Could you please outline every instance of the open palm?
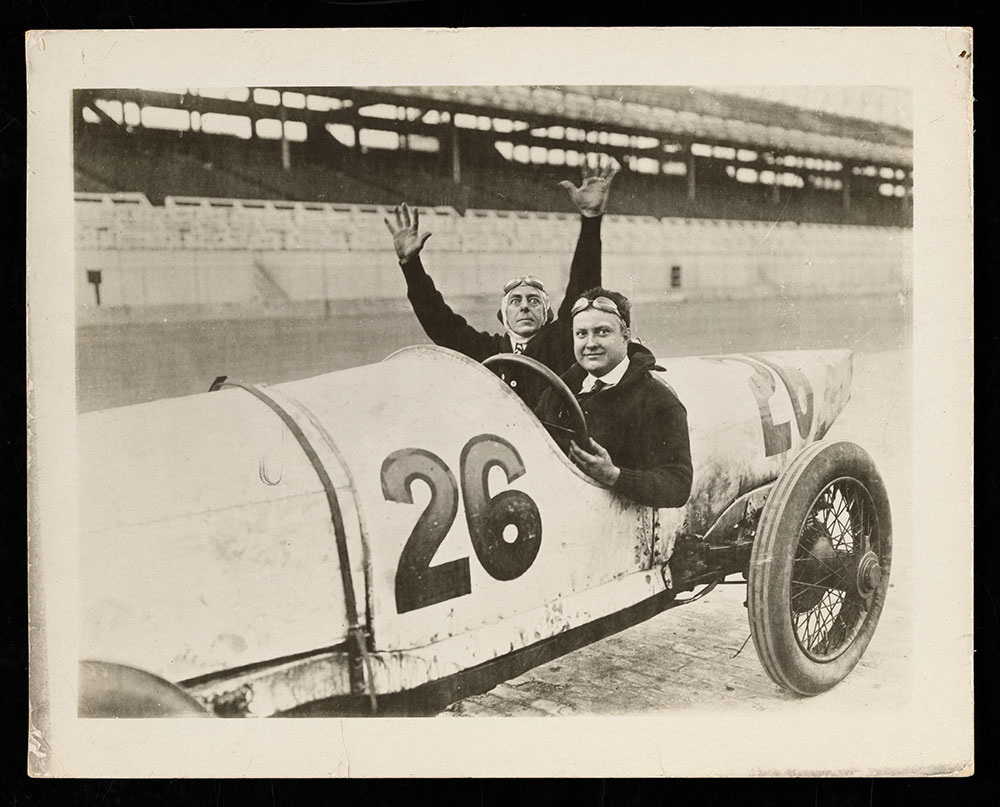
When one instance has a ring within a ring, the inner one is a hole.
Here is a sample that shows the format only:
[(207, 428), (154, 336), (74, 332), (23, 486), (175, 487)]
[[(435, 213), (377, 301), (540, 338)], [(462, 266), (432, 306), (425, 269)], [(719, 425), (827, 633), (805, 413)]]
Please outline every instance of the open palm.
[(413, 209), (411, 218), (409, 207), (404, 203), (394, 208), (396, 225), (394, 228), (387, 217), (383, 219), (393, 238), (394, 247), (399, 260), (404, 263), (412, 259), (420, 252), (427, 240), (431, 236), (430, 232), (419, 234), (419, 212), (417, 208)]
[(611, 183), (618, 171), (618, 165), (609, 160), (599, 167), (592, 169), (585, 161), (582, 167), (582, 181), (580, 187), (574, 186), (572, 182), (565, 180), (559, 183), (560, 187), (566, 189), (573, 203), (583, 215), (591, 217), (603, 214), (610, 190)]

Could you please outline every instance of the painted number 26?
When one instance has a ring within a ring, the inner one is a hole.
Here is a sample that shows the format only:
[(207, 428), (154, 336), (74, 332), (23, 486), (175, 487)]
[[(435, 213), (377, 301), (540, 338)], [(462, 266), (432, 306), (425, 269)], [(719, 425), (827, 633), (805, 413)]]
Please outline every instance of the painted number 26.
[[(445, 462), (431, 452), (415, 448), (404, 448), (391, 453), (382, 463), (381, 480), (383, 495), (389, 501), (413, 504), (412, 483), (419, 479), (429, 486), (431, 498), (412, 531), (401, 554), (395, 578), (395, 599), (398, 613), (408, 612), (471, 593), (469, 558), (465, 557), (432, 566), (431, 561), (452, 526), (458, 510), (458, 490), (454, 476)], [(462, 450), (460, 460), (461, 491), (471, 543), (480, 564), (495, 580), (512, 580), (523, 574), (532, 564), (540, 548), (542, 527), (540, 513), (534, 501), (522, 491), (507, 490), (490, 497), (488, 483), (490, 469), (500, 467), (510, 483), (525, 473), (524, 463), (514, 446), (499, 436), (486, 434), (472, 438)], [(508, 542), (504, 533), (509, 526), (516, 526), (516, 537)]]

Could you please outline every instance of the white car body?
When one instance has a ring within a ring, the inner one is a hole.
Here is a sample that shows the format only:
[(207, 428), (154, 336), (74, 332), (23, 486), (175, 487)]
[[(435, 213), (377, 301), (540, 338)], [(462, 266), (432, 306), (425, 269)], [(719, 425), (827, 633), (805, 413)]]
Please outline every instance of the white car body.
[[(629, 502), (595, 483), (574, 467), (525, 404), (488, 369), (450, 350), (419, 345), (397, 352), (381, 363), (255, 389), (259, 396), (237, 387), (79, 415), (81, 474), (81, 658), (129, 665), (178, 685), (217, 713), (271, 716), (344, 695), (380, 698), (451, 680), (453, 698), (474, 691), (460, 677), (471, 670), (496, 680), (663, 610), (676, 593), (668, 562), (679, 534), (705, 534), (743, 496), (766, 488), (801, 448), (822, 437), (850, 398), (851, 354), (846, 349), (660, 360), (661, 374), (687, 408), (694, 476), (691, 498), (684, 508), (656, 510)], [(475, 542), (468, 511), (508, 490), (521, 491), (520, 506), (537, 508), (541, 534), (530, 558), (507, 545), (485, 550)], [(413, 541), (433, 555), (408, 572), (400, 557)], [(517, 566), (511, 579), (498, 579), (492, 558)]]

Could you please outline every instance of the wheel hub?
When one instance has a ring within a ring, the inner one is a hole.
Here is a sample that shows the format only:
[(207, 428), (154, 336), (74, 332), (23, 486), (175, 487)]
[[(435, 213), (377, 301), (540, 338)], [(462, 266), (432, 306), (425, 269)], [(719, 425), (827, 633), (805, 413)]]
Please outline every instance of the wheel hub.
[(796, 568), (792, 584), (793, 610), (797, 612), (809, 611), (820, 601), (824, 593), (824, 586), (829, 584), (831, 565), (835, 563), (836, 554), (828, 531), (821, 523), (813, 522), (807, 529), (802, 538), (802, 545), (806, 552), (795, 560)]
[(856, 583), (859, 595), (866, 599), (872, 595), (881, 583), (882, 577), (882, 571), (876, 554), (872, 551), (868, 551), (862, 557), (858, 564)]

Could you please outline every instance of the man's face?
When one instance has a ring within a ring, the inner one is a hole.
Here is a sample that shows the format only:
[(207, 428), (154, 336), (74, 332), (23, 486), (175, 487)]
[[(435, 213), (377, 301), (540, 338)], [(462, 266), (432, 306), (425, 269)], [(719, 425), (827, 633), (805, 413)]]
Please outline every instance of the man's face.
[(574, 342), (574, 351), (577, 362), (587, 371), (597, 377), (601, 377), (613, 369), (626, 357), (629, 331), (619, 317), (611, 313), (590, 308), (575, 315), (573, 322)]
[(539, 290), (533, 286), (522, 284), (511, 291), (507, 299), (506, 308), (506, 316), (507, 324), (511, 331), (521, 336), (532, 336), (541, 328), (545, 320), (545, 310), (543, 298)]

